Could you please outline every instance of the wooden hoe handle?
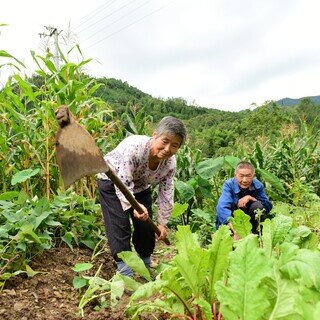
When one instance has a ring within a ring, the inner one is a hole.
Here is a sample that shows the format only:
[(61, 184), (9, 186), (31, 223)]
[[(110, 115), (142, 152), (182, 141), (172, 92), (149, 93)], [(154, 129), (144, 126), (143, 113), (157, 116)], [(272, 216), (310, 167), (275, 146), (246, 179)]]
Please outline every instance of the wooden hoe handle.
[[(145, 212), (143, 210), (137, 201), (132, 194), (124, 184), (114, 172), (110, 168), (105, 174), (109, 177), (111, 181), (115, 184), (129, 202), (134, 209), (140, 213), (141, 213)], [(149, 217), (146, 221), (152, 228), (158, 236), (162, 233), (161, 232), (155, 223)], [(170, 245), (170, 241), (166, 238), (162, 240), (168, 245)]]

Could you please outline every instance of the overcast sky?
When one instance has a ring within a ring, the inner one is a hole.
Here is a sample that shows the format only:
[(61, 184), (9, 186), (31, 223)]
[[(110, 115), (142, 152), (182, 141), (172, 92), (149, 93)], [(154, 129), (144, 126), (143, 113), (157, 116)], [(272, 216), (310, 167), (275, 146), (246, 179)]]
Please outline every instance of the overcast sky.
[[(320, 21), (320, 0), (104, 0), (76, 0), (56, 0), (51, 2), (40, 0), (12, 0), (1, 3), (0, 23), (5, 23), (9, 25), (0, 29), (0, 50), (5, 50), (25, 62), (29, 74), (34, 68), (31, 62), (30, 49), (41, 55), (46, 45), (54, 52), (53, 37), (40, 37), (39, 33), (50, 33), (43, 27), (51, 25), (58, 28), (61, 47), (66, 44), (79, 43), (85, 57), (94, 59), (87, 67), (87, 72), (94, 76), (120, 79), (155, 97), (181, 97), (189, 102), (204, 107), (235, 111), (247, 108), (253, 103), (260, 105), (267, 100), (277, 100), (285, 97), (296, 98), (320, 94), (320, 89), (318, 84), (320, 71), (320, 43), (319, 39)], [(8, 70), (1, 68), (2, 81)]]

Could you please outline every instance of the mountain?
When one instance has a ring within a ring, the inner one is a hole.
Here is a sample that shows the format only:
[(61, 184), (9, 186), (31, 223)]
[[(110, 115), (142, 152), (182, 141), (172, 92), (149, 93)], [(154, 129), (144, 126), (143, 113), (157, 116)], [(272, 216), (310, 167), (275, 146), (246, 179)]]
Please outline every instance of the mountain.
[(199, 149), (204, 157), (213, 157), (219, 155), (232, 154), (236, 146), (241, 144), (253, 147), (259, 136), (266, 141), (272, 141), (279, 138), (286, 128), (299, 127), (301, 123), (312, 124), (316, 129), (320, 129), (320, 96), (307, 97), (297, 99), (285, 98), (278, 101), (270, 101), (252, 110), (250, 109), (234, 112), (211, 109), (189, 104), (182, 98), (156, 98), (118, 79), (110, 78), (99, 78), (95, 80), (101, 85), (95, 94), (112, 106), (115, 112), (113, 116), (120, 118), (124, 126), (129, 127), (127, 114), (132, 117), (132, 121), (141, 121), (143, 114), (152, 116), (154, 124), (166, 115), (174, 116), (184, 121), (188, 130), (188, 145), (195, 149)]
[(291, 98), (284, 98), (277, 101), (277, 103), (281, 106), (294, 106), (300, 104), (300, 102), (304, 99), (310, 99), (312, 103), (316, 104), (316, 105), (320, 104), (320, 95), (316, 96), (312, 96), (299, 98), (295, 99)]

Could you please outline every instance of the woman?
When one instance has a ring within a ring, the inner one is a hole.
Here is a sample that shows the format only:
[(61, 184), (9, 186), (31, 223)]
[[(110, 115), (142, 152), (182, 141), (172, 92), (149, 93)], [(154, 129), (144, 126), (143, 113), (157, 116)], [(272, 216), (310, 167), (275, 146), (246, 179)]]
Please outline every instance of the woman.
[(161, 232), (157, 239), (161, 240), (165, 239), (167, 233), (166, 226), (173, 208), (173, 179), (176, 169), (176, 163), (175, 154), (185, 141), (186, 137), (186, 128), (181, 121), (168, 115), (161, 120), (152, 136), (133, 135), (126, 138), (113, 150), (105, 156), (105, 160), (132, 193), (145, 212), (141, 214), (134, 210), (124, 196), (105, 174), (98, 174), (98, 184), (100, 195), (100, 201), (104, 217), (108, 241), (111, 252), (117, 264), (117, 270), (124, 275), (132, 276), (132, 270), (116, 255), (122, 251), (131, 251), (131, 231), (130, 220), (131, 216), (134, 230), (132, 236), (132, 241), (136, 251), (147, 266), (150, 266), (150, 258), (155, 246), (155, 234), (151, 227), (144, 221), (152, 217), (152, 197), (150, 185), (159, 185), (157, 202), (158, 210), (157, 216), (158, 227)]

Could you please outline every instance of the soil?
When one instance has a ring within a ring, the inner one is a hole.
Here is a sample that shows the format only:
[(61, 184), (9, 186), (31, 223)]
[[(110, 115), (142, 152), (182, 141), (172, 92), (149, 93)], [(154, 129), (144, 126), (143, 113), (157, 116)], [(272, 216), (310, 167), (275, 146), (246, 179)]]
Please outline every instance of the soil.
[[(120, 303), (116, 310), (112, 310), (104, 308), (97, 311), (93, 310), (95, 306), (94, 302), (87, 305), (84, 310), (84, 317), (81, 317), (79, 313), (78, 304), (81, 298), (81, 292), (73, 287), (72, 280), (76, 274), (72, 269), (76, 263), (83, 262), (90, 262), (94, 264), (94, 268), (91, 269), (89, 274), (93, 276), (100, 265), (102, 266), (99, 276), (108, 280), (115, 274), (115, 266), (112, 258), (108, 250), (91, 261), (92, 251), (86, 248), (76, 248), (72, 251), (67, 247), (58, 247), (46, 251), (34, 258), (30, 264), (31, 268), (39, 273), (32, 277), (28, 277), (24, 274), (19, 275), (13, 279), (6, 282), (4, 287), (0, 294), (0, 320), (84, 320), (129, 320), (124, 314), (124, 308), (127, 303)], [(172, 248), (160, 244), (155, 251), (153, 262), (158, 264), (160, 260), (168, 260), (173, 256)], [(128, 299), (128, 296), (123, 299)]]

